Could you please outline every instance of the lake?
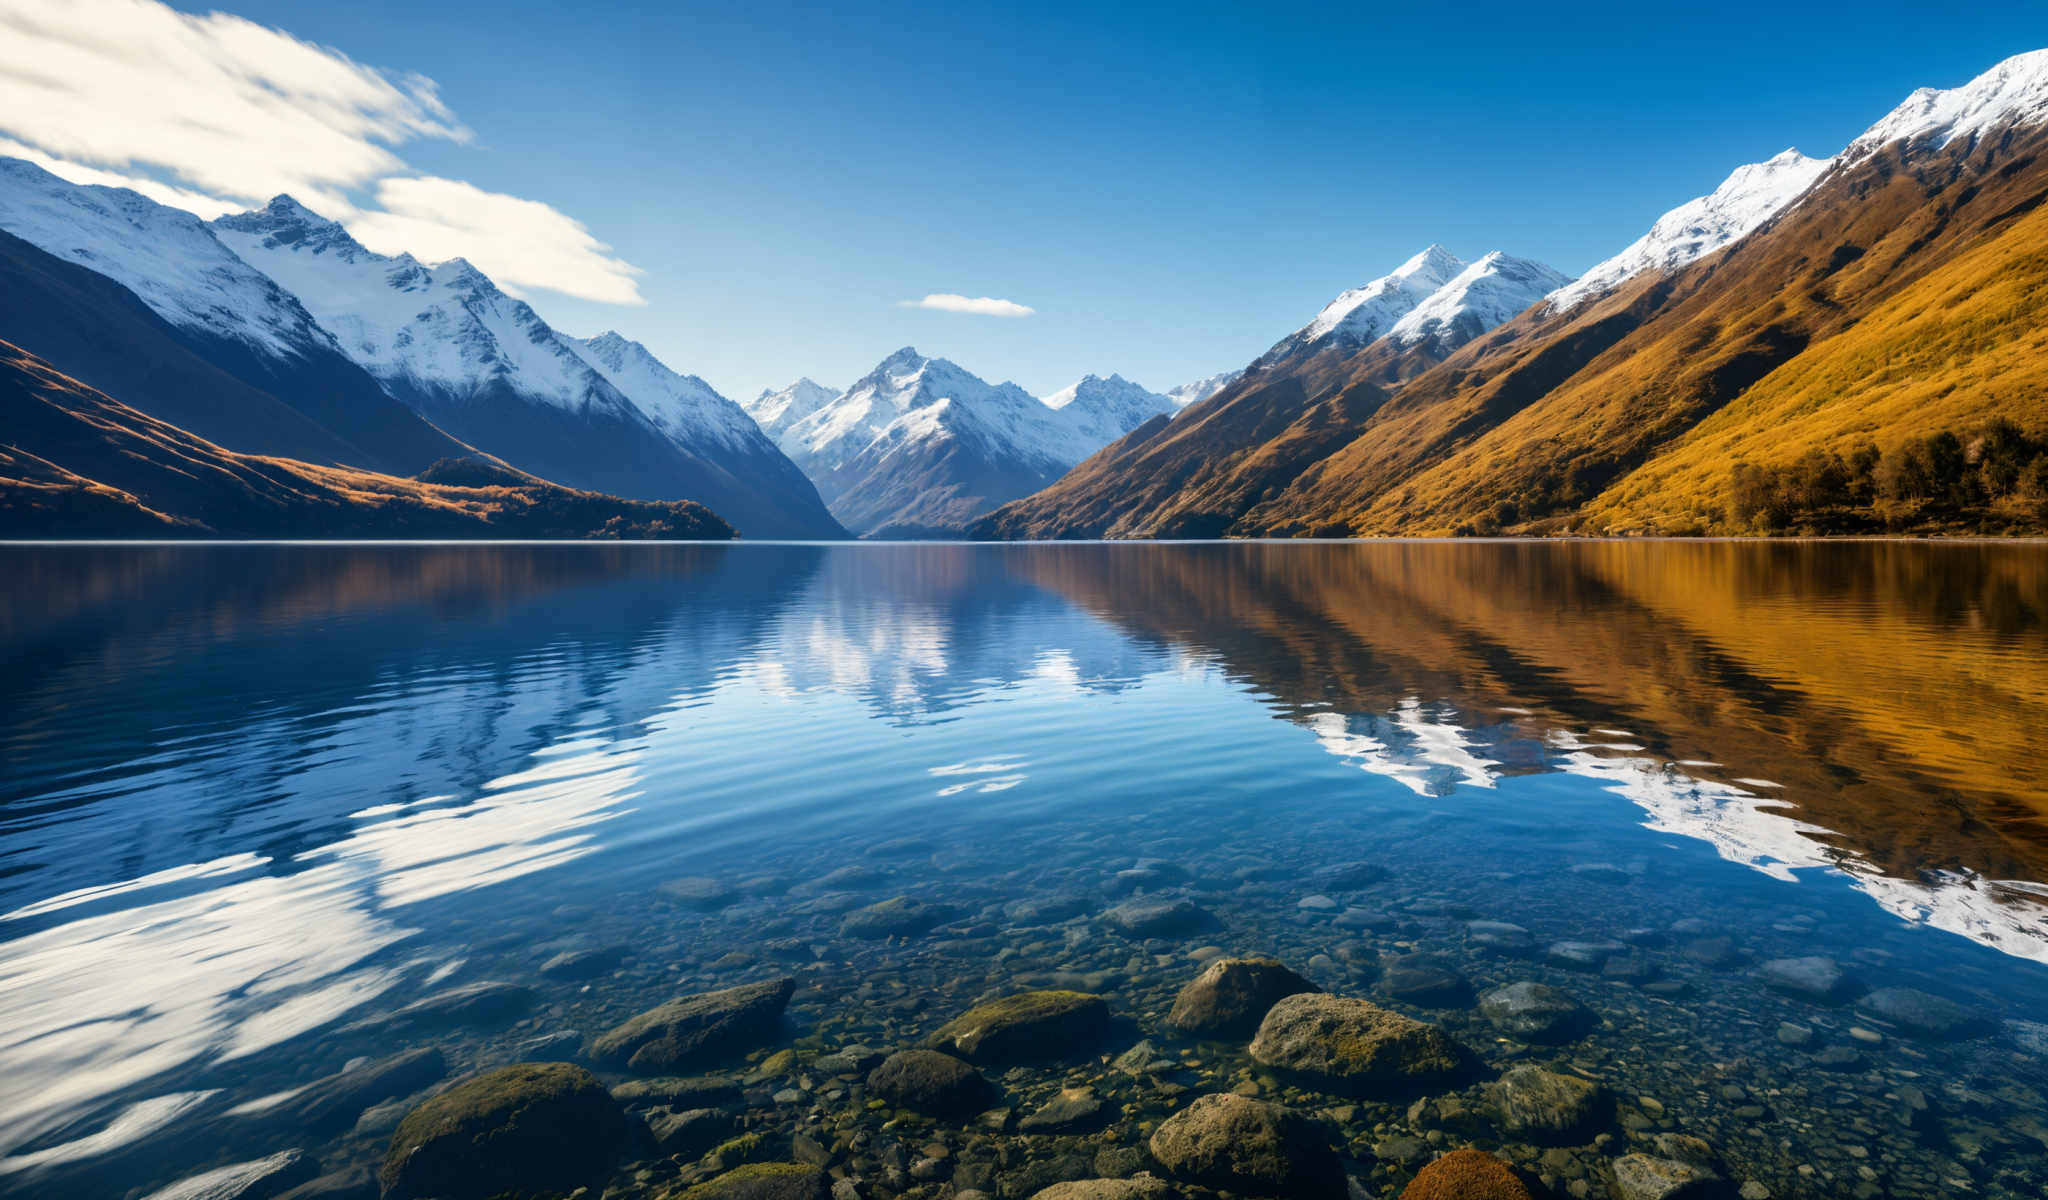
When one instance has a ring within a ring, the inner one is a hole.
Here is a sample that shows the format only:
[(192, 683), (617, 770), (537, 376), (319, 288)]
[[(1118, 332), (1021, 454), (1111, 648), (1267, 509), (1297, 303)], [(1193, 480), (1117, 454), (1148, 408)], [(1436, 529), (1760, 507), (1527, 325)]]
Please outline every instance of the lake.
[[(795, 983), (780, 1027), (686, 1071), (701, 1090), (622, 1092), (635, 1112), (705, 1108), (767, 1157), (809, 1156), (878, 1195), (1028, 1195), (1054, 1180), (1148, 1170), (1148, 1133), (1199, 1094), (1236, 1091), (1311, 1113), (1362, 1194), (1394, 1196), (1422, 1162), (1453, 1146), (1498, 1150), (1561, 1196), (1609, 1196), (1620, 1155), (1691, 1164), (1747, 1197), (2048, 1195), (2048, 547), (2036, 543), (1348, 543), (0, 547), (0, 662), (0, 1193), (137, 1197), (195, 1173), (296, 1148), (335, 1179), (377, 1164), (405, 1111), (452, 1078), (525, 1059), (585, 1062), (589, 1039), (674, 996), (786, 976)], [(1244, 1037), (1194, 1037), (1165, 1022), (1179, 992), (1218, 956), (1270, 955), (1330, 994), (1362, 997), (1437, 1027), (1472, 1053), (1471, 1072), (1435, 1085), (1357, 1090), (1253, 1059)], [(985, 1067), (993, 1114), (927, 1119), (869, 1095), (868, 1069), (983, 1000), (1033, 988), (1101, 995), (1108, 1023), (1042, 1061)], [(1525, 1064), (1599, 1084), (1602, 1108), (1568, 1134), (1547, 1137), (1498, 1111), (1502, 1073)], [(637, 1151), (614, 1185), (649, 1195), (708, 1173), (694, 1151)], [(430, 1047), (434, 1059), (318, 1110), (303, 1100), (354, 1064)], [(1480, 999), (1531, 981), (1564, 993), (1576, 1016), (1540, 1033)], [(648, 1073), (610, 1064), (597, 1073), (611, 1086)]]

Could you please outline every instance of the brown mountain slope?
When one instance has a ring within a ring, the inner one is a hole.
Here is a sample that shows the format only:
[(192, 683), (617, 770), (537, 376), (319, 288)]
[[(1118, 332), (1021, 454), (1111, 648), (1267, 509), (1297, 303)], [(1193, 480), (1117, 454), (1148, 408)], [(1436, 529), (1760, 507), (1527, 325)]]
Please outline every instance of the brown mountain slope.
[[(1450, 452), (1401, 473), (1387, 471), (1389, 431), (1368, 427), (1351, 445), (1304, 474), (1294, 487), (1246, 516), (1239, 531), (1290, 532), (1304, 523), (1338, 524), (1356, 533), (1448, 533), (1511, 504), (1508, 525), (1557, 518), (1577, 524), (1584, 511), (1600, 511), (1599, 494), (1669, 450), (1701, 423), (1723, 412), (1722, 428), (1744, 425), (1789, 459), (1807, 447), (1782, 441), (1776, 404), (1732, 407), (1756, 386), (1806, 374), (1827, 386), (1809, 389), (1808, 437), (1846, 451), (1854, 439), (1904, 437), (1870, 418), (1874, 385), (1909, 378), (1918, 397), (1917, 424), (1955, 428), (1991, 412), (1996, 399), (1957, 357), (1904, 353), (1884, 330), (1917, 304), (1916, 288), (1939, 296), (1982, 263), (2022, 263), (2048, 244), (2037, 207), (2048, 194), (2048, 133), (2009, 130), (1973, 147), (1915, 155), (1896, 145), (1824, 179), (1800, 205), (1730, 249), (1679, 274), (1666, 301), (1635, 329), (1556, 387), (1509, 411)], [(1977, 330), (1978, 351), (2035, 337), (2043, 306), (2036, 288), (2030, 301), (2007, 306), (2000, 322)], [(2003, 412), (2028, 424), (2048, 418), (2048, 399), (2036, 391)], [(1637, 507), (1689, 511), (1690, 501), (1636, 488)], [(1858, 362), (1857, 347), (1890, 364), (1875, 375), (1841, 370)], [(1725, 480), (1732, 461), (1703, 464)]]
[(1385, 340), (1363, 347), (1319, 344), (1308, 352), (1268, 354), (1225, 389), (1174, 418), (1158, 417), (1089, 458), (1047, 489), (998, 509), (970, 528), (973, 536), (998, 538), (1213, 537), (1229, 533), (1240, 514), (1290, 485), (1303, 466), (1341, 448), (1403, 382), (1427, 371), (1444, 358), (1438, 342), (1433, 340), (1403, 348)]
[(1180, 419), (1168, 435), (1145, 429), (1078, 467), (1052, 488), (999, 510), (975, 529), (987, 537), (1317, 536), (1446, 534), (1476, 530), (1732, 532), (1725, 515), (1735, 461), (1785, 466), (1812, 448), (1846, 454), (1865, 441), (1892, 451), (1909, 436), (1975, 427), (1995, 415), (2037, 429), (2048, 425), (2048, 344), (2041, 332), (2048, 306), (2048, 130), (2008, 128), (1948, 151), (1895, 145), (1826, 177), (1804, 201), (1737, 244), (1669, 276), (1639, 278), (1611, 296), (1561, 315), (1533, 309), (1394, 387), (1372, 373), (1371, 353), (1320, 376), (1285, 367), (1258, 373)]
[(423, 476), (456, 479), (463, 486), (235, 453), (140, 412), (68, 377), (28, 352), (0, 341), (0, 536), (32, 538), (187, 537), (383, 538), (502, 537), (527, 538), (594, 537), (730, 538), (734, 530), (695, 502), (640, 502), (562, 488), (493, 466), (490, 479), (476, 478), (477, 464), (436, 465)]

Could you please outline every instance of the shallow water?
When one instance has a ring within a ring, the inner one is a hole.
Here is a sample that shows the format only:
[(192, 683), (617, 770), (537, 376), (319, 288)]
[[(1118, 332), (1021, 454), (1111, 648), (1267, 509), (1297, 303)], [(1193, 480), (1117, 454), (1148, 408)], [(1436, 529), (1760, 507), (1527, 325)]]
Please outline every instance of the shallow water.
[[(1107, 1129), (1073, 1137), (881, 1124), (844, 1170), (887, 1172), (890, 1142), (951, 1141), (954, 1182), (1002, 1195), (1093, 1169), (1195, 1093), (1240, 1087), (1320, 1113), (1367, 1195), (1392, 1194), (1428, 1155), (1459, 1144), (1501, 1149), (1567, 1195), (1607, 1195), (1607, 1159), (1703, 1138), (1721, 1175), (1780, 1196), (2048, 1195), (2048, 547), (2033, 544), (1391, 544), (0, 548), (0, 1192), (116, 1196), (297, 1145), (331, 1169), (375, 1161), (403, 1104), (373, 1109), (353, 1131), (315, 1136), (264, 1114), (270, 1100), (366, 1056), (431, 1043), (458, 1074), (532, 1054), (532, 1038), (602, 1030), (671, 995), (787, 973), (799, 981), (782, 1046), (893, 1049), (988, 995), (1054, 983), (1103, 993), (1118, 1020), (1095, 1054), (998, 1078), (1020, 1113), (1077, 1082), (1113, 1102)], [(1444, 1027), (1498, 1067), (1529, 1060), (1600, 1079), (1622, 1102), (1602, 1141), (1546, 1150), (1408, 1098), (1331, 1098), (1256, 1070), (1241, 1046), (1185, 1042), (1160, 1024), (1177, 991), (1215, 950), (1273, 953), (1330, 991), (1373, 997)], [(1865, 987), (1912, 987), (1965, 1005), (1975, 1023), (1949, 1038), (1765, 987), (1761, 962), (1827, 955)], [(1597, 1013), (1598, 1027), (1561, 1047), (1521, 1046), (1489, 1027), (1469, 993), (1528, 978), (1564, 987)], [(860, 1125), (859, 1087), (817, 1071), (752, 1082), (742, 1118), (772, 1137)], [(407, 1002), (486, 979), (534, 988), (528, 1012), (427, 1030), (378, 1022)], [(1100, 919), (1131, 891), (1190, 897), (1213, 928), (1146, 940)], [(909, 938), (843, 936), (844, 913), (899, 894), (948, 907), (952, 921)], [(1388, 995), (1389, 970), (1414, 953), (1465, 977), (1471, 989), (1424, 1005)], [(555, 953), (616, 947), (619, 965), (591, 982), (541, 975)], [(1144, 1036), (1181, 1065), (1135, 1076), (1103, 1064)], [(692, 876), (732, 888), (716, 908), (680, 904), (659, 885)], [(1506, 952), (1472, 940), (1474, 919), (1525, 926), (1533, 948)], [(1555, 960), (1552, 942), (1611, 940), (1589, 968)]]

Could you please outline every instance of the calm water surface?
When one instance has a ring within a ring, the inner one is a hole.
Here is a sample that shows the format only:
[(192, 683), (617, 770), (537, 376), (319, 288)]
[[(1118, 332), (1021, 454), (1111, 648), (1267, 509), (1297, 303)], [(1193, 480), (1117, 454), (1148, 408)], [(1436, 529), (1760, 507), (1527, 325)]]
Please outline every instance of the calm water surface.
[[(1021, 1113), (1066, 1084), (1094, 1087), (1117, 1119), (1085, 1137), (879, 1126), (865, 1151), (886, 1168), (890, 1139), (955, 1139), (956, 1181), (1008, 1197), (1089, 1168), (1201, 1091), (1249, 1088), (1321, 1114), (1366, 1195), (1389, 1195), (1441, 1147), (1499, 1148), (1570, 1196), (1606, 1196), (1614, 1154), (1702, 1152), (1728, 1181), (1779, 1196), (2048, 1195), (2048, 548), (2030, 544), (1464, 544), (0, 548), (0, 1193), (135, 1196), (208, 1167), (301, 1146), (332, 1170), (375, 1161), (405, 1103), (382, 1103), (337, 1132), (276, 1119), (277, 1098), (369, 1055), (434, 1044), (456, 1074), (525, 1057), (573, 1057), (577, 1040), (675, 994), (785, 973), (799, 980), (784, 1045), (891, 1050), (990, 994), (1053, 984), (1102, 992), (1118, 1017), (1100, 1056), (999, 1078)], [(1499, 1068), (1526, 1060), (1602, 1080), (1621, 1102), (1598, 1143), (1531, 1148), (1446, 1104), (1340, 1099), (1300, 1091), (1253, 1068), (1242, 1047), (1181, 1041), (1160, 1023), (1176, 992), (1215, 951), (1274, 953), (1322, 985), (1438, 1022)], [(865, 1120), (854, 1081), (811, 1072), (754, 1084), (744, 1119), (774, 1137)], [(1470, 996), (1529, 978), (1567, 989), (1599, 1023), (1563, 1047), (1502, 1038)], [(1955, 1026), (1837, 996), (1825, 1002), (1769, 988), (1761, 963), (1810, 954), (1834, 959), (1858, 988), (1924, 991)], [(481, 980), (532, 987), (530, 1008), (430, 1027), (390, 1019), (400, 1006)], [(1186, 896), (1215, 918), (1210, 928), (1141, 938), (1102, 918), (1132, 892)], [(843, 936), (845, 913), (899, 895), (947, 907), (950, 922), (906, 938)], [(540, 964), (577, 947), (619, 952), (596, 980), (553, 979)], [(1180, 1066), (1133, 1076), (1104, 1063), (1145, 1037)], [(1528, 946), (1474, 940), (1473, 920), (1523, 926)], [(682, 903), (665, 882), (712, 879), (711, 902)], [(1459, 977), (1448, 990), (1405, 987), (1418, 964)]]

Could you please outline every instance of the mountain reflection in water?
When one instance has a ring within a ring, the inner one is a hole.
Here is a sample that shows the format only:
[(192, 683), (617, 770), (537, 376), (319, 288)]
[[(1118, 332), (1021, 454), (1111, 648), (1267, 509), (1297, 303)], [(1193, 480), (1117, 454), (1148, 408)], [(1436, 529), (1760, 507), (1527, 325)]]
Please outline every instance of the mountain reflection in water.
[[(1375, 544), (0, 548), (5, 689), (0, 743), (0, 1182), (105, 1156), (252, 1090), (299, 1080), (324, 1051), (313, 1037), (462, 970), (468, 955), (543, 925), (556, 896), (605, 889), (789, 836), (856, 843), (912, 823), (963, 836), (1001, 823), (1295, 788), (1341, 820), (1348, 804), (1448, 808), (1517, 778), (1552, 775), (1626, 798), (1640, 827), (1692, 840), (1770, 878), (1840, 877), (1898, 921), (1943, 930), (2015, 958), (2048, 961), (2048, 547), (1986, 544), (1379, 543)], [(1202, 753), (1224, 727), (1267, 758), (1216, 763)], [(1331, 763), (1396, 790), (1347, 794)]]

